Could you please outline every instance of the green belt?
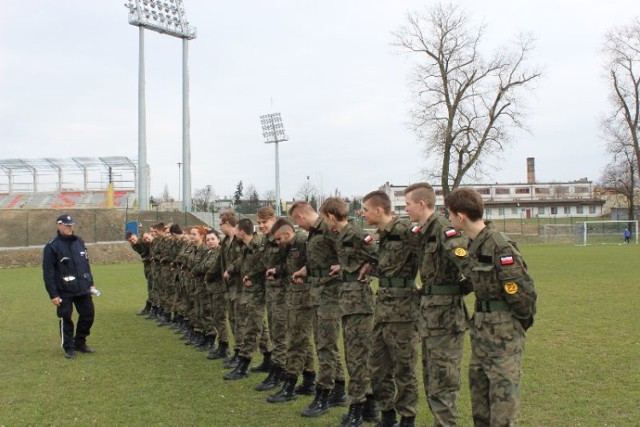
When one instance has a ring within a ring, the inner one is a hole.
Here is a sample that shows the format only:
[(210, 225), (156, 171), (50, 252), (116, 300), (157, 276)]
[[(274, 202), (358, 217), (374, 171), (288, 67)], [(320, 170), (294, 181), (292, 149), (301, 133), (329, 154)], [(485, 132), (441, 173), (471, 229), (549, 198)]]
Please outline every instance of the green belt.
[(382, 288), (391, 287), (400, 288), (413, 286), (415, 282), (414, 279), (406, 278), (386, 278), (380, 277), (378, 280), (379, 287), (384, 287)]
[(433, 295), (460, 295), (462, 294), (460, 285), (443, 285), (441, 286), (426, 286), (422, 287), (421, 293), (426, 296)]
[(311, 269), (307, 272), (309, 277), (330, 277), (330, 270), (326, 269)]
[(343, 273), (342, 276), (342, 280), (345, 282), (357, 281), (360, 275), (357, 273)]
[(492, 312), (503, 312), (510, 311), (510, 306), (506, 301), (502, 300), (476, 300), (475, 307), (475, 312), (483, 312), (487, 313)]

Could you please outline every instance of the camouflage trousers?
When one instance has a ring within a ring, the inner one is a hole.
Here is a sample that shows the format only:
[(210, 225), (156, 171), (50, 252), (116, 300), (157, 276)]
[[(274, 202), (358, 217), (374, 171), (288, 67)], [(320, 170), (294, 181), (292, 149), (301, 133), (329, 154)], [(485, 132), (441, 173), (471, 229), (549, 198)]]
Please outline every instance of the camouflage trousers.
[(425, 337), (422, 340), (422, 352), (423, 382), (428, 404), (434, 418), (434, 426), (454, 426), (458, 424), (458, 418), (457, 399), (459, 394), (461, 382), (461, 367), (465, 332)]
[(288, 320), (287, 335), (286, 370), (288, 374), (299, 376), (303, 371), (310, 372), (315, 372), (315, 355), (311, 338), (313, 330), (312, 321), (313, 312), (311, 307), (303, 307), (299, 308), (292, 308), (287, 311)]
[(194, 294), (193, 292), (192, 297), (194, 308), (193, 310), (194, 318), (192, 323), (195, 330), (199, 332), (205, 332), (206, 317), (211, 317), (210, 310), (211, 310), (210, 301), (208, 290), (204, 289), (204, 283), (194, 281)]
[(241, 294), (238, 289), (238, 285), (235, 280), (231, 280), (233, 281), (227, 282), (228, 294), (228, 317), (230, 328), (231, 334), (233, 335), (236, 349), (239, 348), (238, 343), (241, 341), (238, 337), (238, 330), (239, 326), (242, 322), (236, 319), (243, 319), (239, 315), (241, 299), (240, 300)]
[(144, 270), (144, 274), (147, 284), (147, 303), (151, 303), (153, 300), (153, 285), (152, 270), (151, 266), (152, 265), (147, 262), (146, 261), (143, 265)]
[(273, 347), (271, 361), (279, 367), (284, 368), (287, 363), (286, 352), (287, 354), (287, 314), (285, 297), (286, 293), (286, 284), (281, 280), (268, 281), (265, 286), (266, 292), (267, 317), (271, 340)]
[(265, 316), (265, 295), (264, 290), (256, 290), (248, 292), (243, 292), (241, 311), (245, 318), (244, 325), (244, 330), (242, 333), (242, 341), (239, 347), (239, 355), (244, 357), (250, 359), (258, 348), (264, 353), (272, 352), (272, 345), (270, 341), (269, 332)]
[(211, 309), (211, 316), (209, 325), (207, 328), (207, 335), (217, 335), (219, 342), (229, 343), (229, 328), (227, 322), (228, 293), (225, 291), (220, 292), (216, 289), (209, 292)]
[(489, 426), (506, 426), (517, 425), (520, 409), (520, 383), (522, 368), (522, 357), (525, 346), (525, 333), (519, 321), (512, 317), (510, 312), (497, 312), (495, 313), (476, 313), (472, 319), (471, 346), (472, 351), (469, 369), (469, 382), (471, 393), (472, 413), (475, 427)]
[(372, 340), (372, 332), (374, 320), (373, 313), (364, 313), (360, 314), (343, 315), (342, 320), (343, 339), (345, 356), (347, 371), (349, 375), (348, 392), (350, 405), (364, 402), (366, 400), (365, 395), (371, 391), (370, 371), (368, 363), (370, 355)]
[(374, 396), (382, 411), (395, 409), (401, 417), (414, 417), (417, 411), (418, 397), (418, 383), (416, 369), (418, 355), (417, 346), (419, 338), (417, 328), (417, 322), (413, 321), (406, 322), (382, 322), (374, 324), (370, 365), (370, 374)]
[(318, 367), (316, 382), (319, 388), (330, 390), (334, 388), (335, 380), (344, 380), (344, 370), (338, 346), (339, 335), (341, 326), (339, 299), (339, 282), (332, 282), (325, 284), (314, 284), (313, 281), (317, 278), (310, 278), (313, 308), (312, 313), (312, 321), (314, 333), (314, 339), (317, 353)]

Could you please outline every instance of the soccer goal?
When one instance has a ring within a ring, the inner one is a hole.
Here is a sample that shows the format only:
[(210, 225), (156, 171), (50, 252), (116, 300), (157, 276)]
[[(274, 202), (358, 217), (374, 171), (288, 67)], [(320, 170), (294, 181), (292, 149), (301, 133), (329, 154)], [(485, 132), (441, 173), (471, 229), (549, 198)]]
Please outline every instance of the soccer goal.
[(540, 230), (540, 235), (544, 243), (549, 244), (561, 243), (568, 244), (575, 244), (576, 240), (576, 225), (567, 223), (568, 224), (542, 224)]
[(624, 234), (627, 229), (631, 232), (630, 243), (638, 244), (638, 220), (610, 220), (608, 221), (587, 221), (575, 223), (575, 245), (583, 245), (625, 244), (625, 239)]

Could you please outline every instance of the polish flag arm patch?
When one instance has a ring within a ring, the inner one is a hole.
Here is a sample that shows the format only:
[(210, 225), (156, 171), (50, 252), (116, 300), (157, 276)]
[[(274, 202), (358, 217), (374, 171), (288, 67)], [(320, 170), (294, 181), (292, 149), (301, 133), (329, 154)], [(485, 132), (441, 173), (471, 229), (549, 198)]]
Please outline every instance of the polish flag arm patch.
[(369, 235), (368, 235), (363, 239), (365, 244), (368, 245), (372, 243), (373, 242), (373, 238)]
[(412, 233), (414, 234), (418, 234), (420, 231), (421, 227), (417, 225), (415, 225), (411, 230)]
[(514, 259), (513, 256), (504, 256), (500, 257), (500, 263), (502, 266), (515, 264), (514, 263)]
[(448, 238), (452, 237), (457, 235), (457, 231), (454, 229), (447, 229), (445, 232), (445, 236)]

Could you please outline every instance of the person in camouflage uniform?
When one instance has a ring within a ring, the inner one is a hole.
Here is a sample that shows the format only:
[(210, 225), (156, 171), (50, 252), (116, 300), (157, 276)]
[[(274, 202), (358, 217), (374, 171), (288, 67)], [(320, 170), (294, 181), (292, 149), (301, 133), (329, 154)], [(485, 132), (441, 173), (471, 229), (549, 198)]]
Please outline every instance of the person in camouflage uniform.
[(378, 256), (378, 288), (376, 296), (375, 317), (370, 364), (373, 393), (382, 410), (383, 416), (381, 426), (395, 426), (397, 413), (401, 416), (400, 427), (414, 426), (418, 400), (418, 383), (416, 371), (417, 359), (419, 299), (415, 282), (418, 270), (417, 238), (409, 222), (392, 215), (390, 198), (383, 191), (373, 191), (363, 198), (364, 217), (367, 224), (376, 226), (379, 239)]
[(142, 234), (142, 238), (139, 239), (136, 233), (128, 232), (125, 235), (126, 240), (130, 243), (133, 250), (140, 255), (143, 262), (144, 273), (147, 284), (147, 294), (148, 296), (144, 308), (136, 314), (140, 316), (149, 314), (152, 304), (152, 285), (150, 251), (151, 242), (153, 238), (149, 232), (145, 232)]
[(427, 399), (436, 426), (453, 426), (458, 424), (458, 415), (457, 402), (461, 381), (461, 370), (465, 332), (468, 328), (468, 312), (462, 296), (471, 291), (470, 281), (464, 280), (461, 269), (468, 259), (468, 239), (454, 229), (446, 218), (435, 212), (435, 192), (431, 185), (424, 183), (416, 183), (405, 188), (406, 210), (411, 220), (418, 223), (412, 230), (420, 241), (417, 248), (420, 261), (421, 290), (419, 328), (422, 344), (423, 383)]
[[(261, 266), (260, 260), (266, 247), (262, 244), (263, 236), (254, 233), (253, 223), (248, 218), (243, 218), (237, 224), (237, 236), (244, 242), (243, 254), (239, 267), (240, 276), (244, 287), (242, 297), (246, 306), (246, 315), (244, 335), (238, 358), (238, 363), (234, 370), (222, 377), (226, 380), (236, 380), (248, 377), (248, 367), (254, 352), (258, 349), (263, 333), (265, 309), (265, 288), (266, 272)], [(271, 350), (269, 342), (267, 347)]]
[[(286, 277), (277, 274), (268, 276), (265, 285), (268, 328), (273, 349), (271, 353), (264, 353), (263, 365), (250, 369), (254, 372), (268, 370), (269, 374), (262, 382), (256, 385), (255, 390), (262, 391), (273, 389), (279, 385), (286, 365), (286, 356), (287, 344), (286, 340), (287, 322), (287, 314), (285, 296), (286, 285), (288, 281)], [(286, 259), (284, 249), (275, 239), (270, 230), (276, 221), (275, 211), (270, 207), (262, 207), (257, 212), (258, 229), (263, 236), (262, 244), (264, 248), (261, 252), (260, 267), (266, 273), (270, 269), (282, 270)]]
[(345, 359), (349, 378), (348, 394), (349, 398), (349, 410), (342, 420), (341, 427), (354, 427), (364, 424), (363, 412), (367, 412), (367, 420), (376, 421), (379, 416), (375, 407), (375, 401), (372, 395), (365, 395), (371, 392), (371, 382), (369, 368), (369, 361), (372, 339), (374, 307), (373, 294), (366, 274), (372, 265), (377, 262), (376, 246), (373, 238), (365, 233), (348, 221), (348, 206), (342, 198), (330, 197), (323, 204), (320, 209), (321, 214), (329, 227), (338, 232), (336, 247), (339, 263), (331, 267), (331, 275), (341, 277), (340, 294), (339, 300), (341, 315)]
[(315, 211), (307, 201), (295, 201), (289, 210), (289, 214), (299, 226), (308, 232), (306, 248), (307, 252), (307, 264), (292, 275), (293, 279), (302, 279), (306, 277), (311, 289), (311, 300), (313, 316), (314, 338), (318, 362), (317, 385), (315, 398), (309, 406), (300, 413), (303, 417), (316, 417), (325, 414), (331, 406), (343, 406), (346, 402), (344, 371), (338, 347), (340, 326), (339, 285), (342, 281), (337, 277), (330, 277), (330, 267), (339, 263), (335, 247), (337, 235)]
[(210, 337), (205, 334), (205, 317), (208, 316), (207, 310), (210, 310), (210, 295), (204, 281), (204, 270), (199, 268), (203, 262), (203, 259), (209, 250), (205, 244), (204, 239), (206, 235), (206, 229), (201, 226), (194, 226), (189, 229), (190, 241), (192, 247), (196, 247), (184, 268), (188, 271), (188, 275), (190, 286), (190, 293), (184, 295), (185, 299), (192, 301), (192, 305), (194, 338), (186, 343), (193, 345), (199, 350), (208, 350), (211, 343)]
[[(205, 272), (205, 282), (209, 291), (210, 297), (211, 316), (209, 325), (206, 329), (207, 335), (212, 336), (211, 343), (211, 347), (207, 358), (211, 360), (221, 359), (228, 356), (229, 340), (229, 334), (227, 322), (228, 306), (228, 291), (227, 284), (222, 278), (222, 256), (219, 235), (217, 231), (213, 230), (208, 230), (206, 237), (206, 244), (209, 250), (203, 261), (203, 269)], [(219, 344), (217, 349), (213, 346), (217, 336)]]
[(175, 288), (176, 277), (177, 273), (172, 269), (171, 264), (175, 256), (175, 243), (178, 235), (170, 232), (170, 227), (167, 227), (166, 238), (161, 241), (162, 245), (159, 249), (160, 275), (159, 281), (161, 285), (159, 291), (160, 306), (156, 317), (158, 321), (166, 321), (170, 318), (172, 309), (172, 293)]
[(162, 273), (163, 267), (161, 260), (164, 246), (166, 245), (168, 239), (165, 234), (165, 225), (162, 223), (158, 223), (151, 228), (151, 230), (153, 237), (149, 252), (151, 261), (151, 274), (154, 291), (152, 297), (152, 306), (150, 311), (146, 318), (149, 319), (155, 319), (159, 313), (161, 304), (163, 283), (162, 282)]
[(449, 212), (450, 220), (455, 229), (463, 232), (470, 240), (468, 264), (464, 266), (464, 273), (471, 281), (476, 298), (475, 312), (471, 321), (471, 358), (469, 368), (469, 377), (473, 418), (475, 426), (508, 426), (517, 424), (520, 407), (520, 384), (522, 368), (522, 357), (525, 346), (526, 331), (532, 326), (535, 313), (537, 296), (533, 279), (528, 275), (526, 263), (514, 243), (505, 235), (483, 222), (483, 204), (481, 195), (475, 190), (467, 188), (457, 188), (445, 198), (445, 205)]
[[(174, 282), (174, 285), (170, 294), (170, 299), (174, 314), (174, 322), (179, 322), (183, 324), (182, 331), (184, 335), (182, 339), (188, 343), (196, 338), (196, 332), (194, 328), (195, 316), (193, 299), (189, 297), (193, 291), (193, 279), (191, 275), (195, 254), (197, 248), (193, 243), (190, 234), (183, 232), (176, 223), (171, 226), (173, 238), (169, 252), (171, 260), (170, 264)], [(160, 325), (169, 324), (168, 320)]]
[(228, 313), (230, 326), (234, 339), (234, 356), (224, 361), (229, 366), (236, 366), (238, 358), (239, 348), (242, 341), (244, 326), (241, 300), (242, 283), (239, 274), (233, 271), (233, 266), (241, 260), (243, 243), (236, 236), (237, 216), (234, 211), (229, 210), (221, 213), (220, 218), (220, 228), (224, 235), (221, 245), (221, 266), (223, 273), (223, 280), (226, 284), (228, 289)]
[[(286, 262), (284, 268), (280, 270), (276, 267), (267, 271), (267, 276), (279, 276), (289, 278), (286, 288), (287, 330), (286, 370), (283, 376), (283, 384), (281, 390), (277, 393), (266, 398), (268, 403), (279, 403), (294, 400), (298, 394), (315, 394), (315, 362), (311, 335), (312, 331), (312, 309), (309, 283), (302, 279), (293, 280), (291, 275), (306, 265), (306, 246), (307, 234), (301, 231), (296, 232), (292, 224), (284, 219), (279, 219), (272, 227), (273, 238), (285, 249)], [(303, 382), (299, 388), (295, 387), (301, 372), (303, 376)]]

